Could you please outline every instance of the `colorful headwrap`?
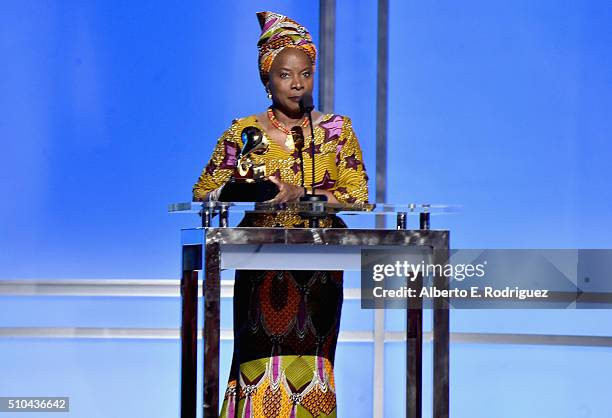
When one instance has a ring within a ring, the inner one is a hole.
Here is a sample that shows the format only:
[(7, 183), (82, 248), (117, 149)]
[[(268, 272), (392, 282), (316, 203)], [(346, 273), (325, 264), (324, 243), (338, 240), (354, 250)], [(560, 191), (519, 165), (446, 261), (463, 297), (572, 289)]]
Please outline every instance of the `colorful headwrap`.
[(259, 69), (262, 82), (266, 85), (268, 78), (268, 74), (276, 57), (284, 48), (289, 47), (298, 48), (304, 51), (309, 57), (314, 68), (315, 65), (317, 52), (311, 36), (307, 29), (288, 17), (272, 12), (259, 12), (257, 15), (262, 31), (258, 44), (259, 54)]

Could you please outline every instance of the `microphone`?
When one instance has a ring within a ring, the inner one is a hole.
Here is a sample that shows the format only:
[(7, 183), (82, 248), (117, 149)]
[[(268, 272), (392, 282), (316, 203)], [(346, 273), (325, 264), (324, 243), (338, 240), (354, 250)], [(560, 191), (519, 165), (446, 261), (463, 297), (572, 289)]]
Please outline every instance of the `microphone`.
[(311, 195), (307, 197), (304, 195), (304, 200), (309, 201), (327, 201), (327, 197), (324, 195), (315, 195), (315, 140), (314, 125), (312, 119), (312, 112), (314, 108), (313, 96), (309, 92), (305, 92), (301, 97), (299, 103), (301, 112), (307, 113), (311, 131), (310, 156), (311, 156), (312, 168)]
[(299, 126), (295, 126), (291, 128), (291, 132), (296, 150), (299, 152), (300, 163), (301, 179), (301, 186), (304, 190), (306, 195), (306, 190), (304, 186), (304, 173), (303, 158), (304, 136), (303, 129)]
[(306, 92), (301, 96), (299, 104), (300, 106), (300, 110), (304, 113), (306, 113), (310, 114), (314, 109), (313, 97), (310, 93)]

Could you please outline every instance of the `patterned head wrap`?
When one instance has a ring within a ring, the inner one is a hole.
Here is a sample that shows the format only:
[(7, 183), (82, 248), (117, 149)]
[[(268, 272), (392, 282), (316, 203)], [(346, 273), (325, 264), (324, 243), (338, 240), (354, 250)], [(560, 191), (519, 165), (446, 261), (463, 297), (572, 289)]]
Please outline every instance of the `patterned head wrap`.
[(268, 74), (277, 55), (286, 47), (298, 48), (305, 52), (309, 57), (314, 68), (316, 61), (316, 56), (317, 52), (311, 36), (307, 29), (288, 17), (272, 12), (259, 12), (257, 15), (262, 32), (258, 41), (260, 78), (265, 85), (268, 80)]

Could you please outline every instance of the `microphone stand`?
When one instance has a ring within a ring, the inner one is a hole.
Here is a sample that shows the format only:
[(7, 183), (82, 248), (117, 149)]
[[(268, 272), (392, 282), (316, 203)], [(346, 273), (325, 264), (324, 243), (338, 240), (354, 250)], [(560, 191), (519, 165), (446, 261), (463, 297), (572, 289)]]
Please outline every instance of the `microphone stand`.
[(307, 115), (311, 130), (311, 134), (310, 153), (312, 166), (311, 189), (311, 194), (306, 194), (300, 198), (300, 202), (304, 202), (309, 204), (309, 210), (302, 212), (299, 214), (309, 219), (309, 228), (319, 228), (319, 219), (326, 217), (325, 204), (324, 202), (327, 202), (327, 196), (315, 194), (315, 137), (314, 126), (312, 118), (312, 111), (314, 108), (312, 97), (309, 93), (305, 93), (300, 100), (300, 106)]

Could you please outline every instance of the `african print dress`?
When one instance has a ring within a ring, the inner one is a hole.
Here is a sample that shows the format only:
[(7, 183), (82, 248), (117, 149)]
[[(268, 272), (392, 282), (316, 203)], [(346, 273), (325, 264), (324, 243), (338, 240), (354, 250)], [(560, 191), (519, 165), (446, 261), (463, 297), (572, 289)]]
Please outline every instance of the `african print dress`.
[[(333, 368), (343, 297), (343, 276), (341, 271), (246, 271), (236, 271), (234, 290), (234, 350), (228, 385), (221, 410), (221, 417), (264, 417), (269, 418), (336, 417), (336, 400)], [(360, 148), (352, 128), (350, 119), (339, 115), (327, 114), (315, 129), (316, 187), (331, 191), (340, 202), (366, 202), (368, 197), (367, 178)], [(240, 134), (246, 126), (255, 126), (263, 131), (254, 115), (235, 121), (219, 140), (211, 158), (193, 189), (194, 200), (203, 200), (207, 193), (223, 185), (233, 173), (242, 144)], [(266, 154), (253, 156), (254, 164), (266, 164), (266, 172), (290, 184), (301, 185), (299, 154), (293, 150), (288, 151), (271, 140)], [(294, 212), (280, 212), (275, 214), (246, 215), (239, 226), (292, 227), (307, 227), (307, 222)], [(305, 185), (311, 185), (310, 157), (304, 151)], [(330, 217), (322, 224), (327, 227), (345, 227), (344, 223), (337, 217)], [(307, 138), (304, 150), (308, 149), (310, 142)]]

